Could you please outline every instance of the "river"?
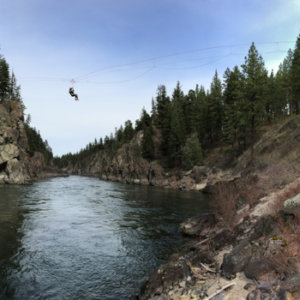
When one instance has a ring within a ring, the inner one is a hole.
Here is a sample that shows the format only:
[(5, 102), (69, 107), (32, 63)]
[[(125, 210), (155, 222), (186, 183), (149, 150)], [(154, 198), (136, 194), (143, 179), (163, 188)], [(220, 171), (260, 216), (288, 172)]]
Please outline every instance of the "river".
[(130, 185), (101, 181), (94, 178), (71, 176), (45, 180), (26, 186), (0, 186), (0, 299), (102, 299), (131, 299), (133, 295), (137, 294), (141, 285), (158, 265), (167, 261), (168, 257), (179, 249), (184, 239), (178, 232), (178, 226), (185, 218), (207, 211), (207, 200), (200, 192), (181, 192), (151, 187)]

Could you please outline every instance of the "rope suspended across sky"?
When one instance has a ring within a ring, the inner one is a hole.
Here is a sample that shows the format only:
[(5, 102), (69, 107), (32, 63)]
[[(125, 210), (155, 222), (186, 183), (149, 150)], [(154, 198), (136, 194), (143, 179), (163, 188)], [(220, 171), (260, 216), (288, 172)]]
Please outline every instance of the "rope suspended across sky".
[[(115, 84), (129, 82), (137, 79), (142, 77), (153, 70), (157, 68), (161, 68), (167, 70), (181, 70), (194, 69), (202, 67), (216, 62), (222, 59), (230, 56), (241, 55), (241, 53), (235, 53), (231, 52), (224, 55), (216, 55), (208, 57), (207, 56), (194, 59), (188, 59), (179, 61), (167, 62), (157, 62), (167, 58), (180, 56), (217, 49), (234, 48), (249, 46), (249, 43), (239, 43), (241, 44), (220, 45), (216, 46), (206, 47), (195, 49), (172, 53), (127, 63), (112, 65), (100, 68), (90, 72), (70, 78), (37, 77), (22, 77), (26, 80), (43, 81), (53, 81), (68, 82), (73, 81), (77, 83), (83, 81), (90, 83), (97, 84)], [(133, 77), (121, 80), (96, 82), (98, 81), (86, 81), (91, 77), (101, 72), (109, 72), (121, 70), (127, 67), (144, 64), (151, 62), (152, 64), (149, 69), (149, 65), (148, 64), (147, 69), (140, 74)], [(213, 60), (202, 64), (184, 67), (174, 67), (166, 68), (163, 66), (169, 65), (173, 65), (182, 62), (201, 60), (205, 59), (213, 59)], [(271, 45), (288, 44), (295, 43), (295, 41), (275, 41), (273, 42), (257, 42), (256, 45)], [(269, 51), (264, 53), (281, 53), (286, 51), (278, 49), (278, 50)]]
[[(146, 59), (141, 60), (129, 63), (114, 65), (102, 68), (99, 69), (85, 74), (74, 77), (77, 81), (90, 76), (90, 75), (103, 71), (109, 70), (114, 68), (118, 68), (128, 66), (136, 65), (141, 64), (147, 62), (156, 61), (161, 59), (166, 58), (184, 55), (187, 54), (195, 53), (204, 51), (209, 50), (224, 48), (234, 48), (238, 47), (249, 46), (249, 43), (243, 43), (239, 44), (223, 45), (207, 47), (195, 49), (180, 52), (170, 53), (172, 54), (163, 55)], [(258, 45), (274, 45), (290, 43), (295, 43), (295, 41), (279, 41), (275, 42), (261, 42), (255, 43)]]

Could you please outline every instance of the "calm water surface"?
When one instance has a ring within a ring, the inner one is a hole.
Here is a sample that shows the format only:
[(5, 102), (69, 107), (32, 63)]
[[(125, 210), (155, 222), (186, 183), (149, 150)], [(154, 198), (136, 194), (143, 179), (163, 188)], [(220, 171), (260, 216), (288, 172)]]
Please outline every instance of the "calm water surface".
[(29, 186), (0, 186), (0, 299), (131, 299), (133, 295), (137, 294), (141, 285), (156, 267), (167, 260), (170, 254), (176, 251), (182, 243), (182, 238), (177, 231), (179, 223), (188, 217), (207, 210), (207, 201), (200, 192), (181, 192), (101, 181), (97, 179), (75, 176), (64, 178), (56, 178), (36, 183)]

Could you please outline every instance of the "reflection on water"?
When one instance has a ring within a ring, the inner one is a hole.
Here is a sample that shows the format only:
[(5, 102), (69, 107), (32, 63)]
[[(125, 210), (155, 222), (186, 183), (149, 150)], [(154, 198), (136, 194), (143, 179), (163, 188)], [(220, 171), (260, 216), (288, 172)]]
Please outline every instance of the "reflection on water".
[(0, 186), (0, 298), (7, 299), (129, 299), (137, 293), (141, 284), (153, 270), (180, 246), (182, 237), (177, 233), (178, 224), (187, 217), (203, 212), (207, 209), (206, 201), (200, 192), (179, 192), (150, 187), (145, 187), (106, 182), (91, 178), (73, 176), (66, 178), (57, 178), (36, 183), (30, 186)]

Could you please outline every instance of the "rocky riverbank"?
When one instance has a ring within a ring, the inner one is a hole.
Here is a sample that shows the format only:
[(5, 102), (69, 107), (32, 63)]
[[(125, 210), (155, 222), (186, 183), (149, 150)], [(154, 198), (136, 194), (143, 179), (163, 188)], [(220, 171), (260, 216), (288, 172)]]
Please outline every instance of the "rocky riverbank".
[[(231, 226), (220, 216), (212, 213), (192, 218), (181, 224), (180, 231), (184, 234), (191, 236), (192, 240), (186, 250), (171, 257), (168, 263), (160, 267), (150, 275), (149, 280), (144, 284), (139, 299), (167, 300), (210, 299), (218, 300), (223, 299), (233, 300), (244, 299), (300, 299), (300, 215), (288, 214), (289, 210), (282, 210), (285, 206), (283, 201), (290, 195), (300, 193), (300, 177), (289, 185), (263, 198), (252, 208), (247, 205), (242, 207), (235, 215), (235, 223)], [(300, 204), (297, 197), (292, 200), (294, 206), (299, 208)]]
[(230, 181), (239, 177), (239, 174), (233, 174), (231, 169), (227, 170), (209, 165), (195, 166), (191, 170), (185, 171), (181, 169), (165, 169), (158, 160), (149, 161), (141, 156), (140, 151), (143, 132), (141, 131), (135, 135), (133, 139), (128, 143), (121, 146), (113, 156), (104, 151), (100, 151), (88, 158), (82, 163), (67, 167), (63, 171), (73, 174), (83, 175), (97, 177), (103, 180), (127, 183), (132, 184), (149, 185), (167, 188), (185, 190), (202, 190), (220, 181)]
[(264, 129), (261, 137), (254, 146), (254, 160), (252, 159), (250, 149), (237, 158), (230, 157), (230, 155), (225, 154), (222, 148), (211, 149), (205, 154), (205, 158), (202, 166), (195, 166), (190, 170), (186, 171), (181, 169), (166, 169), (159, 160), (150, 160), (144, 159), (141, 155), (141, 143), (143, 135), (142, 131), (138, 132), (130, 142), (122, 145), (114, 154), (99, 150), (95, 153), (87, 157), (79, 163), (70, 164), (64, 170), (70, 174), (84, 175), (97, 177), (103, 180), (113, 181), (136, 184), (151, 185), (175, 189), (198, 190), (206, 190), (213, 186), (219, 182), (234, 182), (238, 180), (243, 179), (249, 175), (259, 177), (259, 183), (264, 193), (267, 193), (292, 181), (300, 173), (300, 151), (298, 150), (300, 146), (300, 116), (295, 116), (283, 121), (282, 122)]

